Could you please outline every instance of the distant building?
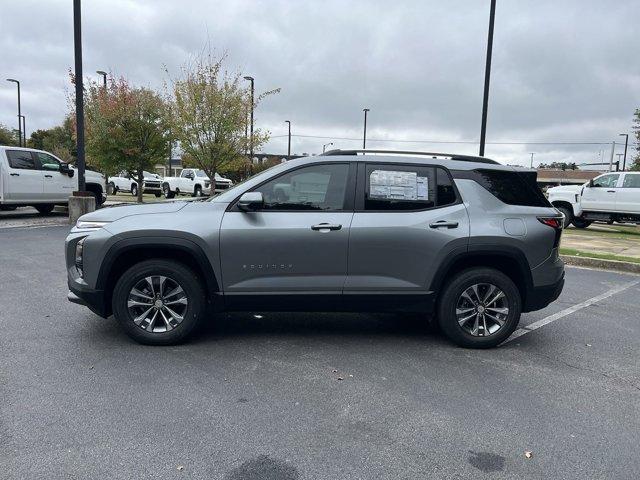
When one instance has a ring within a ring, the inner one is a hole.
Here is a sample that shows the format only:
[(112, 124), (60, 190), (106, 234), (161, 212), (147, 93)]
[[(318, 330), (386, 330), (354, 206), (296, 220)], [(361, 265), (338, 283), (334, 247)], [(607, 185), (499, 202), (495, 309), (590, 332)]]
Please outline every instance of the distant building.
[(591, 179), (601, 174), (603, 172), (588, 170), (578, 170), (542, 169), (537, 169), (537, 182), (542, 187), (548, 187), (562, 185), (578, 185), (586, 183)]

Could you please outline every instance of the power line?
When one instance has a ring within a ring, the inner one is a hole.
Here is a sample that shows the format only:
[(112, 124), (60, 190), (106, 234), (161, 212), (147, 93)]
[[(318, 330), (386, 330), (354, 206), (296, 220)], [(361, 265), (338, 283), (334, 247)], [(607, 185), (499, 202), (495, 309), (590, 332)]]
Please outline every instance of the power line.
[[(507, 141), (503, 142), (486, 142), (486, 144), (497, 145), (607, 145), (611, 145), (612, 141), (606, 142), (579, 142), (575, 141), (567, 142), (542, 142), (534, 141), (526, 142)], [(368, 138), (367, 141), (378, 142), (409, 143), (440, 144), (466, 144), (477, 145), (480, 141), (454, 141), (432, 140), (412, 140), (390, 139), (376, 139)], [(313, 135), (295, 134), (291, 137), (319, 139), (327, 139), (351, 141), (361, 141), (361, 138)], [(288, 137), (288, 135), (272, 135), (271, 138), (277, 138)], [(628, 145), (639, 145), (635, 142)]]

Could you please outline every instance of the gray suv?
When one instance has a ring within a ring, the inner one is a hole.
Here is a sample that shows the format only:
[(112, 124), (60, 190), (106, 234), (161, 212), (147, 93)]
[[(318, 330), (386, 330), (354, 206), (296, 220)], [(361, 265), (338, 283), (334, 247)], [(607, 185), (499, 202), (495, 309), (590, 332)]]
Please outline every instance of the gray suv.
[(181, 201), (101, 209), (81, 217), (65, 241), (70, 301), (85, 305), (103, 318), (113, 314), (127, 334), (142, 344), (168, 345), (184, 341), (204, 320), (220, 311), (389, 311), (433, 314), (445, 335), (459, 346), (483, 348), (497, 346), (516, 329), (521, 313), (543, 308), (558, 297), (564, 284), (564, 266), (558, 254), (563, 216), (549, 204), (536, 184), (536, 171), (512, 168), (482, 157), (430, 153), (339, 150), (315, 157), (295, 159), (262, 172), (207, 201)]

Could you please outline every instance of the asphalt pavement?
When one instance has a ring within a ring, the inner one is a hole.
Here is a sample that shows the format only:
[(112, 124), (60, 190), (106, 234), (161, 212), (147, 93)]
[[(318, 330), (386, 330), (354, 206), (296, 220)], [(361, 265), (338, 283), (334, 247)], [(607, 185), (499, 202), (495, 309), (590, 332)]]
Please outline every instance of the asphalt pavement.
[(640, 277), (601, 271), (568, 268), (566, 288), (558, 301), (542, 311), (523, 315), (523, 335), (493, 350), (479, 351), (456, 348), (418, 318), (398, 315), (320, 314), (239, 314), (219, 316), (190, 344), (174, 347), (146, 347), (135, 344), (119, 331), (113, 319), (103, 320), (82, 307), (68, 302), (62, 245), (68, 226), (0, 229), (0, 479), (196, 478), (234, 480), (474, 478), (593, 479), (640, 479)]

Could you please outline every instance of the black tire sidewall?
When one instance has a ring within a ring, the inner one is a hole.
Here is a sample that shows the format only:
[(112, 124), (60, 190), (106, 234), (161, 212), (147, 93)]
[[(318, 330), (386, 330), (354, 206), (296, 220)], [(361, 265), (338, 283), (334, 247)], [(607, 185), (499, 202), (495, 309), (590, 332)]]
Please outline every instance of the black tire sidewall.
[(131, 193), (133, 196), (137, 196), (137, 193), (138, 189), (136, 185), (132, 185), (131, 189)]
[(43, 215), (47, 215), (51, 213), (54, 209), (54, 205), (52, 204), (39, 204), (34, 207), (39, 213)]
[[(498, 270), (479, 267), (465, 270), (459, 273), (446, 284), (443, 290), (438, 303), (438, 323), (442, 331), (451, 341), (460, 346), (470, 348), (490, 348), (496, 346), (508, 338), (516, 329), (520, 319), (522, 304), (520, 292), (514, 282), (507, 276)], [(490, 283), (495, 285), (503, 291), (507, 297), (509, 304), (509, 314), (505, 325), (496, 333), (487, 337), (475, 337), (466, 332), (459, 326), (455, 312), (458, 299), (462, 292), (475, 283)]]
[[(171, 345), (183, 342), (196, 330), (206, 310), (206, 301), (200, 278), (193, 270), (178, 262), (157, 259), (144, 261), (133, 266), (124, 273), (117, 282), (112, 294), (112, 307), (115, 318), (124, 330), (131, 338), (140, 343), (150, 345)], [(188, 304), (183, 321), (171, 331), (159, 333), (150, 333), (137, 326), (133, 321), (127, 307), (127, 300), (131, 288), (142, 279), (151, 275), (160, 275), (167, 276), (177, 281), (187, 294)]]
[(563, 228), (567, 228), (571, 223), (573, 220), (573, 215), (571, 211), (566, 207), (555, 207), (564, 214), (564, 223)]

